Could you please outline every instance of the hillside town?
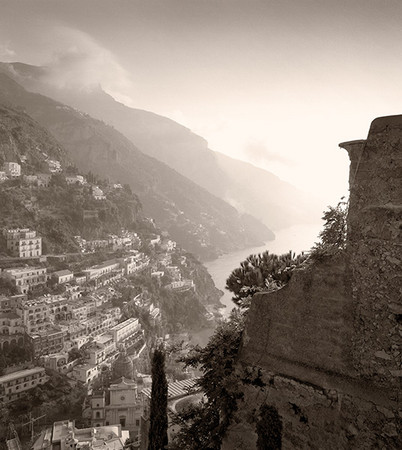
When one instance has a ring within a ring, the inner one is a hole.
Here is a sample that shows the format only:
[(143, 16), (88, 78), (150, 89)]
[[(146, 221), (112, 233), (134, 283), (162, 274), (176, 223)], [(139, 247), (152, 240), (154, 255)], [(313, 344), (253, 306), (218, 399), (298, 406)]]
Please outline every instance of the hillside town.
[[(184, 322), (176, 323), (166, 310), (162, 297), (178, 300), (193, 296), (204, 297), (201, 279), (192, 259), (166, 233), (155, 228), (152, 219), (146, 219), (154, 230), (146, 235), (122, 228), (119, 233), (93, 237), (74, 235), (76, 252), (43, 253), (43, 238), (37, 230), (29, 227), (2, 228), (0, 240), (0, 404), (9, 418), (0, 424), (10, 443), (20, 444), (20, 436), (24, 437), (27, 430), (14, 423), (19, 415), (15, 405), (26, 403), (30, 405), (28, 424), (31, 429), (30, 445), (36, 450), (52, 448), (58, 444), (62, 450), (74, 441), (78, 448), (89, 442), (100, 442), (107, 448), (124, 448), (128, 439), (133, 448), (146, 448), (151, 379), (150, 372), (150, 352), (156, 342), (169, 346), (180, 340), (182, 346), (190, 342), (194, 328)], [(47, 159), (49, 172), (24, 175), (20, 163), (6, 162), (0, 175), (3, 187), (18, 180), (21, 185), (33, 186), (37, 190), (53, 190), (55, 176), (64, 186), (85, 190), (100, 204), (106, 200), (108, 191), (122, 191), (121, 183), (113, 183), (103, 190), (98, 186), (90, 184), (83, 175), (64, 175), (60, 161)], [(31, 411), (42, 414), (43, 392), (51, 391), (56, 378), (72, 390), (81, 389), (80, 417), (61, 416), (51, 424), (45, 414), (34, 418)], [(168, 366), (169, 400), (173, 411), (180, 399), (189, 396), (189, 390), (194, 384), (194, 372), (186, 371), (172, 357)], [(209, 304), (205, 297), (200, 328), (212, 327), (219, 316), (218, 297)], [(83, 221), (99, 216), (101, 209), (85, 210)], [(35, 198), (26, 208), (35, 209)]]

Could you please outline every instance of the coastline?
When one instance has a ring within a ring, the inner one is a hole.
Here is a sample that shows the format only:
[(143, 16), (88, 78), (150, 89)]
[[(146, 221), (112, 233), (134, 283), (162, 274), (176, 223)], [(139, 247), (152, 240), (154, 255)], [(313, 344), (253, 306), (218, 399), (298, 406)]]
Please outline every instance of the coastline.
[(222, 255), (217, 259), (203, 263), (210, 274), (216, 286), (223, 294), (219, 301), (223, 306), (220, 310), (224, 318), (228, 317), (233, 307), (235, 306), (231, 299), (232, 294), (225, 289), (226, 280), (234, 269), (240, 266), (240, 263), (246, 259), (249, 255), (261, 253), (267, 250), (273, 253), (281, 254), (289, 252), (291, 250), (297, 253), (309, 250), (318, 238), (318, 233), (322, 228), (322, 224), (309, 224), (307, 225), (296, 225), (276, 232), (276, 238), (263, 244), (262, 246), (252, 247)]

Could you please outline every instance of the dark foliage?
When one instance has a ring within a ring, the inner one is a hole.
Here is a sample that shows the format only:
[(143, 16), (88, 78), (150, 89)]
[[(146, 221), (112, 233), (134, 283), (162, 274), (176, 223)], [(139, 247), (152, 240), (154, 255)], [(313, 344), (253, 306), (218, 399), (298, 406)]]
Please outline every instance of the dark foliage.
[(263, 404), (260, 408), (258, 420), (256, 424), (256, 431), (258, 436), (257, 445), (257, 450), (280, 450), (282, 447), (282, 423), (280, 417), (276, 408), (269, 405)]
[(152, 360), (152, 385), (151, 394), (150, 417), (149, 442), (148, 450), (160, 450), (166, 448), (168, 443), (168, 438), (167, 431), (168, 427), (167, 406), (168, 386), (165, 373), (165, 355), (163, 349), (159, 348), (160, 349), (155, 349)]
[(342, 199), (337, 205), (336, 207), (328, 207), (322, 218), (325, 222), (322, 230), (319, 234), (320, 242), (316, 243), (313, 248), (311, 254), (311, 259), (318, 260), (328, 257), (333, 256), (344, 250), (346, 246), (347, 230), (347, 223), (348, 203)]
[(240, 380), (234, 373), (234, 368), (240, 345), (242, 333), (244, 328), (244, 315), (237, 310), (233, 310), (229, 320), (222, 322), (217, 328), (206, 347), (202, 348), (197, 346), (185, 357), (181, 359), (186, 365), (200, 369), (203, 373), (197, 383), (206, 396), (206, 401), (199, 406), (193, 407), (183, 413), (177, 415), (175, 421), (182, 426), (175, 439), (173, 448), (200, 449), (219, 449), (233, 414), (237, 408), (237, 400), (242, 397)]
[(293, 270), (298, 267), (307, 259), (307, 255), (297, 255), (292, 252), (278, 256), (265, 251), (264, 253), (256, 255), (250, 255), (245, 261), (241, 262), (240, 267), (233, 270), (226, 282), (226, 288), (235, 294), (232, 299), (237, 306), (244, 308), (248, 308), (252, 297), (256, 292), (276, 290), (288, 283), (292, 275)]

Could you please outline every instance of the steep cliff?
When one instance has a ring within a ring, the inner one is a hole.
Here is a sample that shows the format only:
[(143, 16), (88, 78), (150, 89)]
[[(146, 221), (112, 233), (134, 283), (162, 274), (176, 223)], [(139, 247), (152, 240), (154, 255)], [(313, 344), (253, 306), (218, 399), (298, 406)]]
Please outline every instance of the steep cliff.
[(52, 69), (48, 67), (37, 67), (19, 63), (0, 63), (0, 72), (2, 71), (29, 90), (43, 94), (87, 113), (93, 117), (102, 120), (116, 128), (143, 152), (163, 162), (176, 171), (205, 189), (210, 193), (239, 209), (259, 219), (271, 229), (276, 230), (301, 223), (313, 223), (321, 210), (319, 202), (268, 171), (213, 151), (208, 146), (208, 142), (185, 127), (170, 119), (148, 111), (128, 107), (118, 102), (100, 88), (94, 90), (61, 87), (57, 87), (49, 81), (53, 79)]
[(5, 74), (0, 73), (0, 103), (22, 109), (53, 135), (66, 151), (68, 157), (83, 174), (90, 171), (104, 178), (108, 178), (128, 184), (139, 197), (146, 215), (155, 219), (160, 228), (168, 230), (170, 234), (181, 246), (202, 259), (213, 259), (223, 253), (252, 246), (261, 245), (266, 241), (274, 238), (273, 233), (264, 225), (256, 219), (240, 213), (226, 202), (216, 197), (164, 164), (143, 153), (124, 136), (112, 127), (70, 107), (57, 102), (49, 98), (26, 90)]
[(347, 142), (339, 145), (348, 151), (351, 160), (350, 175), (350, 204), (348, 218), (348, 238), (346, 251), (338, 257), (313, 264), (296, 272), (287, 286), (273, 293), (255, 296), (248, 316), (237, 368), (239, 372), (250, 366), (261, 368), (263, 388), (246, 386), (244, 390), (244, 400), (238, 403), (238, 410), (223, 447), (225, 450), (258, 448), (256, 426), (261, 405), (269, 405), (275, 407), (283, 424), (282, 443), (284, 449), (402, 448), (400, 382), (401, 378), (402, 292), (401, 268), (402, 190), (402, 115), (375, 119), (371, 125), (367, 140)]

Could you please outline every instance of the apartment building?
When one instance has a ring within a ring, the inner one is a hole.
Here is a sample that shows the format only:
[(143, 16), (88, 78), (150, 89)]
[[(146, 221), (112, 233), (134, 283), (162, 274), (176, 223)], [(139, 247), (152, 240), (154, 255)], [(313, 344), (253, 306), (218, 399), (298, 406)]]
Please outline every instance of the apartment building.
[(16, 309), (16, 313), (21, 319), (26, 333), (30, 334), (40, 332), (45, 330), (52, 325), (52, 319), (50, 311), (49, 305), (43, 297), (33, 300), (29, 300), (21, 303)]
[(107, 274), (111, 274), (112, 272), (120, 269), (120, 264), (121, 266), (120, 260), (114, 259), (112, 260), (108, 260), (101, 264), (93, 266), (83, 271), (83, 272), (86, 276), (88, 281), (91, 280), (96, 279), (102, 276)]
[(137, 252), (133, 255), (128, 256), (130, 257), (125, 258), (122, 264), (123, 265), (125, 270), (125, 274), (128, 275), (135, 273), (149, 266), (150, 260), (150, 258), (143, 253), (139, 252)]
[(46, 162), (48, 163), (49, 171), (53, 173), (60, 173), (62, 170), (60, 161), (56, 160), (50, 160), (50, 159)]
[(5, 171), (0, 171), (0, 183), (1, 183), (8, 180), (8, 178)]
[(74, 278), (74, 274), (69, 270), (59, 270), (61, 271), (57, 271), (52, 274), (52, 278), (58, 283), (56, 284), (64, 284), (69, 282), (73, 280)]
[(92, 189), (92, 193), (93, 197), (97, 200), (105, 200), (106, 198), (106, 197), (102, 189), (101, 189), (97, 186), (93, 186)]
[(5, 162), (3, 166), (3, 169), (7, 176), (13, 178), (19, 177), (21, 174), (21, 165), (15, 162)]
[(139, 331), (141, 331), (141, 326), (137, 318), (130, 318), (121, 323), (116, 325), (110, 329), (110, 333), (114, 336), (113, 337), (115, 344), (126, 341), (128, 339), (133, 335)]
[(105, 362), (107, 362), (114, 353), (116, 353), (116, 344), (114, 340), (112, 335), (108, 333), (104, 333), (96, 338), (92, 345), (88, 348), (89, 360), (90, 364), (98, 365), (98, 366)]
[(74, 367), (73, 372), (73, 378), (78, 381), (82, 382), (84, 384), (88, 384), (92, 382), (99, 374), (100, 370), (98, 366), (93, 364), (88, 363), (86, 364), (81, 364)]
[(66, 176), (65, 179), (67, 184), (73, 184), (82, 185), (86, 184), (86, 180), (83, 176), (79, 175), (74, 175), (70, 176)]
[(39, 298), (37, 301), (42, 301), (49, 307), (48, 312), (51, 319), (53, 321), (67, 320), (72, 318), (71, 301), (65, 297), (61, 295), (47, 295)]
[(61, 329), (56, 327), (51, 327), (53, 328), (49, 328), (45, 331), (38, 332), (34, 334), (28, 334), (27, 337), (28, 343), (31, 347), (35, 359), (43, 355), (49, 354), (58, 353), (62, 351), (64, 347), (64, 333)]
[(31, 230), (27, 228), (23, 229), (7, 229), (2, 232), (6, 240), (7, 244), (7, 250), (11, 252), (12, 255), (21, 258), (38, 257), (42, 255), (42, 238), (36, 235), (36, 231)]
[(8, 296), (0, 295), (0, 311), (3, 312), (14, 312), (19, 304), (23, 301), (26, 300), (26, 295), (22, 294), (18, 294), (20, 295)]
[(39, 385), (42, 385), (48, 381), (48, 378), (43, 367), (33, 367), (35, 368), (18, 371), (0, 377), (0, 402), (8, 403), (17, 399), (25, 392)]
[(88, 341), (89, 337), (87, 335), (87, 326), (79, 320), (70, 320), (66, 321), (62, 321), (57, 324), (63, 332), (65, 337), (65, 340), (70, 342), (71, 347), (75, 347), (79, 348)]
[(24, 328), (22, 320), (20, 316), (13, 312), (0, 312), (0, 335), (9, 335), (7, 336), (22, 334), (24, 333)]
[(97, 315), (97, 316), (89, 318), (81, 323), (86, 326), (87, 331), (87, 335), (94, 337), (99, 335), (103, 333), (113, 327), (116, 323), (116, 319), (110, 316), (102, 315)]
[(14, 284), (19, 292), (26, 294), (29, 290), (33, 290), (35, 287), (46, 283), (47, 279), (47, 269), (39, 267), (21, 267), (19, 268), (4, 269), (3, 272), (4, 276), (8, 277)]
[(68, 362), (68, 352), (58, 353), (54, 354), (46, 355), (40, 358), (41, 364), (45, 367), (59, 372), (64, 374), (72, 370), (74, 366), (78, 363), (75, 361)]

